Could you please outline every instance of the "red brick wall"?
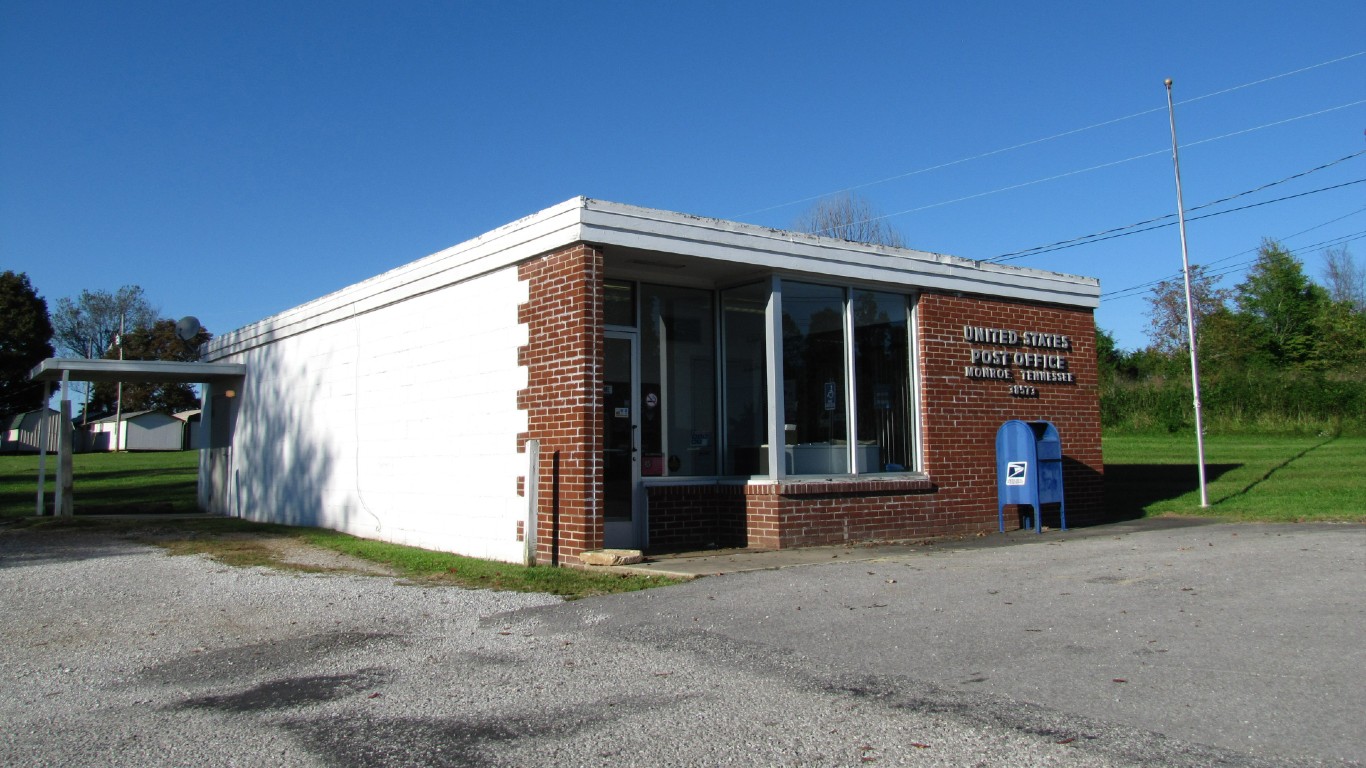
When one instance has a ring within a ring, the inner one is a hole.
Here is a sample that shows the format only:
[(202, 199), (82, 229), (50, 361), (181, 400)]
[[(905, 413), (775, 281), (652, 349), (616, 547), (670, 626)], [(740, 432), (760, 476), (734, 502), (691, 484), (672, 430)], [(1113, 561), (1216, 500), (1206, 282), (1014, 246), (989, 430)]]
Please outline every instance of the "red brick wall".
[(759, 515), (751, 515), (749, 537), (751, 547), (776, 548), (857, 541), (899, 539), (952, 533), (934, 513), (934, 485), (930, 480), (909, 478), (897, 480), (864, 480), (848, 482), (809, 482), (751, 485), (744, 488), (752, 509), (763, 510)]
[(603, 256), (600, 250), (581, 243), (520, 265), (518, 278), (528, 282), (529, 300), (519, 308), (519, 321), (528, 324), (528, 344), (520, 350), (520, 363), (528, 368), (528, 387), (518, 393), (518, 405), (528, 414), (528, 432), (518, 437), (519, 450), (523, 450), (526, 439), (540, 440), (540, 466), (538, 484), (537, 561), (551, 563), (558, 532), (558, 558), (561, 563), (576, 563), (579, 552), (602, 547), (602, 471), (599, 397), (603, 362), (602, 282)]
[(648, 503), (649, 551), (656, 552), (701, 550), (719, 547), (729, 548), (747, 546), (745, 485), (731, 484), (727, 485), (701, 485), (650, 486), (647, 490)]
[[(923, 466), (940, 490), (936, 507), (963, 525), (984, 530), (996, 527), (995, 433), (1003, 422), (1011, 419), (1051, 421), (1058, 430), (1064, 456), (1064, 494), (1070, 523), (1094, 522), (1101, 514), (1103, 470), (1093, 314), (1088, 310), (973, 297), (927, 294), (920, 297), (917, 311), (922, 409)], [(1015, 382), (973, 379), (963, 375), (974, 349), (999, 352), (1055, 352), (1018, 345), (967, 342), (964, 337), (964, 325), (1068, 335), (1072, 349), (1062, 352), (1075, 384), (1021, 382), (1019, 366), (1010, 365)], [(1011, 397), (1011, 383), (1031, 384), (1038, 389), (1038, 398)]]

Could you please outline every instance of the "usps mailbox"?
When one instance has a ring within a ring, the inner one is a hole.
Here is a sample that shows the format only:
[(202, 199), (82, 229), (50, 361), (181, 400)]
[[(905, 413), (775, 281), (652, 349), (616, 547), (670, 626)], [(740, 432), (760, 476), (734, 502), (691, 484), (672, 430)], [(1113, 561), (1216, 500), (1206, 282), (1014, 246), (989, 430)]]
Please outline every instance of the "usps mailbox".
[[(1004, 533), (1004, 507), (1010, 504), (1031, 506), (1033, 526), (1037, 532), (1042, 532), (1041, 507), (1045, 504), (1058, 503), (1061, 529), (1066, 530), (1061, 447), (1057, 430), (1050, 422), (1011, 420), (1003, 424), (998, 431), (996, 441), (998, 488), (998, 524)], [(1029, 527), (1027, 519), (1024, 527)]]

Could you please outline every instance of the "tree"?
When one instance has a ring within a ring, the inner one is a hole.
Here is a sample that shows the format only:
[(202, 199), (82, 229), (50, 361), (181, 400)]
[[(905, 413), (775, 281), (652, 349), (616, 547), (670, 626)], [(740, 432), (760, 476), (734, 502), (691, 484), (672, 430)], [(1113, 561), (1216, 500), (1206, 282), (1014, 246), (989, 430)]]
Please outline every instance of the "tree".
[(845, 192), (818, 201), (809, 209), (798, 217), (795, 227), (798, 231), (855, 242), (885, 245), (895, 247), (905, 247), (903, 238), (874, 207), (866, 198)]
[(1366, 313), (1366, 270), (1356, 264), (1353, 256), (1346, 246), (1336, 249), (1325, 249), (1323, 253), (1325, 264), (1324, 274), (1325, 286), (1332, 301), (1344, 303), (1353, 311), (1359, 313)]
[(17, 273), (7, 270), (0, 274), (0, 418), (42, 407), (46, 392), (44, 384), (29, 381), (29, 374), (34, 366), (55, 353), (50, 342), (53, 334), (46, 301), (35, 292), (26, 273)]
[[(191, 362), (199, 359), (198, 348), (213, 336), (204, 329), (190, 342), (183, 341), (176, 333), (176, 321), (169, 319), (161, 319), (144, 328), (124, 334), (122, 341), (124, 360), (162, 360)], [(198, 407), (199, 401), (191, 385), (180, 383), (126, 383), (123, 387), (122, 412), (157, 410), (170, 413)], [(117, 383), (100, 383), (95, 386), (89, 409), (91, 413), (114, 413), (117, 395)], [(118, 349), (105, 353), (107, 358), (118, 359)]]
[(1112, 333), (1096, 325), (1095, 334), (1095, 347), (1099, 377), (1104, 382), (1111, 382), (1122, 373), (1129, 373), (1127, 355), (1119, 348), (1118, 343)]
[(140, 286), (123, 286), (115, 292), (83, 290), (77, 302), (67, 298), (59, 299), (52, 320), (57, 346), (74, 357), (91, 358), (102, 357), (113, 344), (122, 324), (125, 331), (149, 327), (157, 321), (158, 312), (147, 300)]
[(1236, 287), (1236, 302), (1241, 314), (1246, 316), (1251, 337), (1248, 341), (1264, 350), (1274, 365), (1298, 365), (1308, 360), (1314, 352), (1315, 339), (1314, 334), (1315, 322), (1328, 298), (1326, 290), (1311, 282), (1303, 272), (1301, 262), (1275, 240), (1264, 239), (1255, 262), (1244, 281)]
[(1346, 301), (1324, 301), (1314, 320), (1312, 328), (1313, 346), (1307, 363), (1307, 367), (1325, 370), (1356, 371), (1358, 376), (1366, 372), (1366, 312), (1354, 311), (1351, 304)]
[[(1159, 282), (1149, 297), (1149, 308), (1146, 313), (1150, 320), (1148, 334), (1150, 341), (1149, 349), (1160, 354), (1171, 356), (1187, 352), (1189, 348), (1185, 285), (1184, 278), (1175, 278)], [(1216, 278), (1209, 276), (1203, 266), (1193, 264), (1190, 268), (1191, 295), (1197, 332), (1197, 342), (1203, 320), (1224, 307), (1229, 295), (1228, 290), (1215, 287)]]

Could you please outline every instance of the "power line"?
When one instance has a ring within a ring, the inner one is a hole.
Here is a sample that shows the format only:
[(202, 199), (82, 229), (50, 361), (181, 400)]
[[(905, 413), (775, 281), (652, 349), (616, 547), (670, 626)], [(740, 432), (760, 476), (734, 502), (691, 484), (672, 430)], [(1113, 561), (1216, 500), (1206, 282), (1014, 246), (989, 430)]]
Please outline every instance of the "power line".
[[(1086, 173), (1154, 156), (1167, 154), (1170, 150), (1166, 148), (1118, 160), (999, 188), (913, 208), (868, 218), (852, 223), (852, 225), (860, 225), (974, 199)], [(1254, 127), (1200, 140), (1183, 146), (1195, 146), (1291, 122), (1366, 103), (1366, 99), (1280, 120)], [(812, 234), (822, 234), (823, 230)]]
[[(809, 202), (825, 197), (881, 184), (977, 160), (1047, 142), (1165, 110), (1165, 105), (1062, 132), (1048, 136), (926, 167), (893, 175), (879, 179), (852, 185), (840, 189), (734, 215), (727, 218), (738, 219), (756, 214)], [(1176, 105), (1191, 103), (1280, 79), (1366, 55), (1366, 50), (1353, 53), (1279, 74), (1183, 100)]]
[[(1147, 290), (1163, 282), (1179, 279), (1183, 273), (1177, 272), (1155, 280), (1101, 294), (1102, 299), (1118, 300), (1147, 292)], [(1366, 237), (1366, 229), (1297, 248), (1288, 250), (1293, 255), (1312, 250), (1346, 244)], [(1258, 259), (1254, 258), (1226, 266), (1214, 272), (1205, 272), (1206, 277), (1221, 277), (1238, 271), (1245, 267), (1255, 263)], [(1203, 268), (1260, 250), (1258, 246), (1218, 260), (1199, 265)], [(1333, 221), (1341, 220), (1345, 216)], [(1331, 222), (1325, 222), (1323, 226)]]
[[(1110, 240), (1171, 226), (1176, 222), (1166, 221), (1135, 229), (1092, 239), (1082, 242), (1075, 242), (1026, 254), (1006, 258), (998, 257), (992, 260), (997, 263), (1024, 257), (1025, 255), (1032, 256)], [(1363, 178), (1339, 184), (1273, 199), (1188, 218), (1188, 222), (1214, 217), (1319, 193), (1366, 182), (1366, 178)]]
[[(1366, 207), (1363, 207), (1349, 213), (1278, 239), (1284, 240), (1288, 240), (1348, 218), (1366, 211)], [(1210, 266), (1224, 262), (1242, 255), (1256, 251), (1256, 247), (1233, 255), (1209, 262), (1205, 262), (1205, 266)], [(1318, 247), (1316, 246), (1305, 246), (1307, 248)]]
[[(1101, 297), (1123, 298), (1128, 297), (1120, 294), (1129, 294), (1139, 292), (1165, 281), (1181, 277), (1181, 272), (1175, 274), (1136, 285), (1103, 293)], [(1366, 206), (1347, 214), (1291, 234), (1275, 239), (1282, 241), (1291, 239), (1366, 211)], [(1201, 266), (1206, 268), (1238, 257), (1257, 252), (1261, 246), (1257, 246), (1210, 262), (1204, 262)], [(1306, 246), (1301, 246), (1298, 250), (1305, 250), (1338, 244), (1332, 241), (1344, 238), (1354, 238), (1360, 234), (1366, 234), (1366, 231), (1341, 236)], [(1246, 266), (1247, 261), (1240, 264)]]
[[(1080, 244), (1091, 239), (1169, 219), (1176, 218), (1177, 214), (1166, 214), (1139, 222), (1047, 244), (1006, 253), (986, 260), (992, 262), (999, 262), (1055, 250), (1064, 245)], [(1187, 211), (1195, 211), (1210, 207), (1270, 188), (1333, 166), (1366, 153), (1366, 149), (1357, 152), (1261, 186), (1212, 201), (1188, 208)]]
[[(1177, 280), (1182, 277), (1182, 273), (1178, 272), (1145, 284), (1102, 295), (1103, 299), (1108, 298), (1111, 302), (1144, 294), (1154, 287), (1164, 282)], [(1300, 252), (1317, 248), (1329, 248), (1339, 245), (1343, 245), (1362, 239), (1366, 239), (1366, 231), (1361, 231), (1330, 240), (1303, 247), (1297, 251), (1293, 250), (1289, 251), (1294, 256)], [(1218, 278), (1238, 272), (1257, 262), (1259, 258), (1252, 258), (1223, 268), (1216, 271), (1203, 273), (1205, 277)], [(1251, 249), (1243, 254), (1259, 249)]]

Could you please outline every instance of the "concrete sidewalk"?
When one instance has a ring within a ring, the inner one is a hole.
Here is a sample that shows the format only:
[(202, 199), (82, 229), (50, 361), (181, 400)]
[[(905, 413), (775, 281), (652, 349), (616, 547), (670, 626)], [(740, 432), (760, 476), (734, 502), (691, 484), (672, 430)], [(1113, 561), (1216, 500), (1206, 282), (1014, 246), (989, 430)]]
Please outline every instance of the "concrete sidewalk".
[(1180, 529), (1214, 525), (1219, 521), (1206, 518), (1160, 517), (1063, 530), (1045, 528), (1042, 533), (1024, 529), (1002, 533), (994, 532), (980, 536), (945, 537), (911, 542), (887, 542), (805, 547), (780, 550), (729, 549), (648, 556), (645, 562), (633, 565), (603, 567), (599, 570), (692, 578), (835, 563), (851, 563), (904, 558), (939, 551), (982, 549), (1022, 545), (1054, 543), (1148, 531)]

